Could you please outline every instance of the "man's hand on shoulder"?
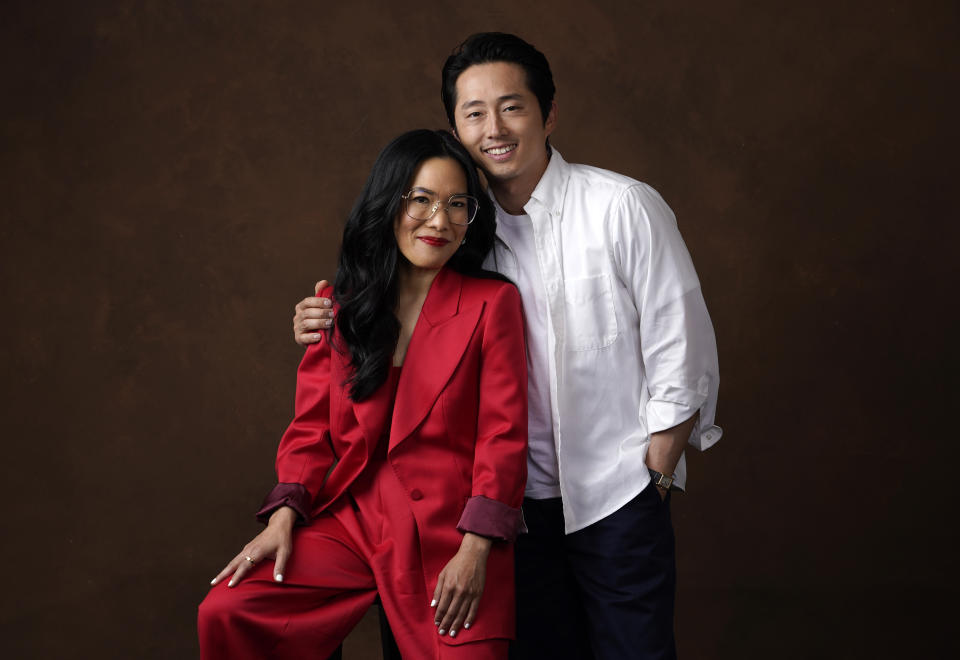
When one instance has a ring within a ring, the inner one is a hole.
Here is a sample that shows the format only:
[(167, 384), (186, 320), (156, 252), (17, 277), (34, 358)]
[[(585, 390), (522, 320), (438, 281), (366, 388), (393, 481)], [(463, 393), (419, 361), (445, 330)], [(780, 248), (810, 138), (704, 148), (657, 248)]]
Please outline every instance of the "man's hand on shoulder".
[[(315, 343), (320, 339), (320, 331), (331, 327), (333, 323), (333, 312), (331, 299), (322, 297), (306, 297), (295, 306), (295, 314), (293, 318), (293, 329), (295, 341), (303, 346)], [(315, 292), (318, 293), (329, 285), (328, 280), (321, 280), (315, 284)]]

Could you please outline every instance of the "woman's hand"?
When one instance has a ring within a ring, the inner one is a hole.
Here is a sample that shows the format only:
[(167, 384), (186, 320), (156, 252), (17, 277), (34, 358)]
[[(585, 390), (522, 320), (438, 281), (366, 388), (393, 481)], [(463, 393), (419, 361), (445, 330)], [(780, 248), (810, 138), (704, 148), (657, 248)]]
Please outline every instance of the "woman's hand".
[(461, 626), (468, 630), (474, 621), (485, 584), (486, 563), (493, 540), (471, 533), (465, 533), (458, 553), (449, 561), (439, 575), (431, 607), (436, 607), (435, 620), (440, 636), (449, 632), (450, 637), (455, 637)]
[(211, 582), (211, 585), (215, 585), (228, 575), (233, 574), (227, 586), (233, 588), (258, 562), (275, 557), (274, 580), (282, 583), (284, 570), (292, 549), (292, 531), (297, 515), (292, 508), (285, 506), (278, 509), (270, 517), (267, 527), (243, 548)]

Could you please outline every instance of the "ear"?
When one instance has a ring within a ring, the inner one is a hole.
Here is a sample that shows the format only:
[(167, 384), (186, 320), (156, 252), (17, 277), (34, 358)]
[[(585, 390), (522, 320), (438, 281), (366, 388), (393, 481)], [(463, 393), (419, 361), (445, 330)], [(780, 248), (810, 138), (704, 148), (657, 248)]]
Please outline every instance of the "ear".
[(545, 120), (544, 124), (545, 136), (548, 138), (555, 128), (558, 120), (558, 106), (556, 100), (551, 101), (551, 107)]

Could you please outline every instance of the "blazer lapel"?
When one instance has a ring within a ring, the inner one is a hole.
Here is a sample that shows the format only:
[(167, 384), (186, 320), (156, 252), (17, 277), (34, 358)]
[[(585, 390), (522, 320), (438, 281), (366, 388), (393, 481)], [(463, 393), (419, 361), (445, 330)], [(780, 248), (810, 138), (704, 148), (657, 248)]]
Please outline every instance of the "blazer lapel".
[(389, 387), (381, 385), (371, 396), (364, 400), (354, 404), (354, 412), (367, 444), (367, 457), (371, 456), (385, 430), (385, 426), (389, 421), (388, 414), (392, 401), (392, 392)]
[(425, 418), (449, 380), (464, 354), (478, 322), (483, 308), (482, 304), (468, 310), (460, 309), (463, 276), (445, 267), (434, 280), (426, 298), (408, 347), (400, 377), (393, 414), (389, 446), (391, 450), (413, 432)]

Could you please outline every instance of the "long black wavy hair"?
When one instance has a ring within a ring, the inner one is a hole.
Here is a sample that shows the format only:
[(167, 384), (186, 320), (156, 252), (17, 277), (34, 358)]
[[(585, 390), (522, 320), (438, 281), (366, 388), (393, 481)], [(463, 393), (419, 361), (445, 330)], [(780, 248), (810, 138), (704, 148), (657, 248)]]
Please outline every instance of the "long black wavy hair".
[(335, 320), (335, 330), (340, 336), (334, 343), (338, 351), (347, 350), (351, 358), (350, 398), (356, 402), (367, 398), (386, 380), (400, 331), (400, 324), (396, 316), (398, 265), (401, 257), (394, 233), (394, 220), (401, 211), (401, 195), (407, 192), (417, 168), (426, 160), (437, 157), (452, 158), (462, 167), (468, 186), (467, 192), (481, 202), (476, 216), (467, 229), (466, 241), (447, 262), (447, 266), (463, 274), (504, 279), (499, 275), (482, 269), (481, 264), (494, 245), (496, 224), (493, 205), (482, 188), (474, 163), (462, 145), (448, 131), (420, 129), (402, 134), (387, 145), (378, 156), (365, 185), (348, 218), (345, 226), (334, 287), (334, 296), (339, 306)]

